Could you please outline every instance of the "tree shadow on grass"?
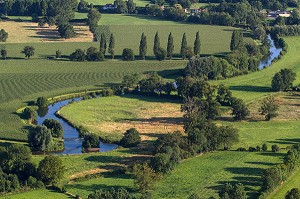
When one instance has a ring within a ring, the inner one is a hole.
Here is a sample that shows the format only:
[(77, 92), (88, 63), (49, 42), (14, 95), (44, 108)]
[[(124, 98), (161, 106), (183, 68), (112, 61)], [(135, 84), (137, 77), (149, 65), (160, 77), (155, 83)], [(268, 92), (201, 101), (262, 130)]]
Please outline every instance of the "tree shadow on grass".
[(275, 163), (265, 162), (244, 162), (248, 164), (261, 165), (270, 166), (268, 167), (275, 165)]
[(261, 152), (263, 153), (259, 153), (259, 155), (268, 156), (274, 157), (278, 157), (282, 158), (285, 157), (286, 154), (285, 153), (281, 153), (267, 152)]
[(257, 92), (272, 92), (272, 89), (270, 87), (260, 86), (259, 86), (244, 85), (240, 86), (230, 86), (230, 90), (239, 91)]

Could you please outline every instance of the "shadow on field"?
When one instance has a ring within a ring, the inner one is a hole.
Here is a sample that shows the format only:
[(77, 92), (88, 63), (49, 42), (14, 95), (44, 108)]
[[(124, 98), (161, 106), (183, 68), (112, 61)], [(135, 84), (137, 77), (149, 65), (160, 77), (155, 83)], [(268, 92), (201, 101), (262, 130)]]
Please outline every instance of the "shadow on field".
[(281, 137), (281, 139), (277, 139), (274, 141), (268, 141), (268, 143), (281, 144), (285, 144), (289, 145), (296, 144), (300, 142), (300, 139), (296, 138), (291, 139), (291, 138), (282, 139)]
[(266, 162), (246, 162), (244, 163), (251, 164), (260, 165), (271, 166), (276, 165), (274, 163)]
[(230, 86), (230, 90), (241, 91), (257, 92), (270, 92), (273, 90), (270, 87), (260, 86), (242, 85), (244, 86)]
[(183, 75), (184, 71), (184, 69), (169, 69), (167, 70), (163, 70), (158, 72), (158, 75), (162, 76), (164, 78), (172, 78), (174, 79), (178, 78), (178, 77)]
[(259, 155), (268, 156), (277, 157), (281, 157), (282, 158), (287, 154), (283, 153), (278, 153), (270, 152), (266, 152), (264, 153), (259, 153)]

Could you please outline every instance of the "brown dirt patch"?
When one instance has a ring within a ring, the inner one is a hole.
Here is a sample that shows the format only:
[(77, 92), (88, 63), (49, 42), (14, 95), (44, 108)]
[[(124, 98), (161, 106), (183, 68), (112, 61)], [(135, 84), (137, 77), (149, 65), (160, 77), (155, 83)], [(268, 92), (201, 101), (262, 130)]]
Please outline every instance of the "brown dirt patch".
[(111, 171), (107, 169), (95, 168), (97, 169), (93, 169), (85, 171), (84, 171), (77, 173), (74, 174), (68, 177), (70, 180), (77, 178), (83, 177), (90, 174), (95, 174), (105, 172)]
[(49, 26), (42, 27), (38, 27), (37, 23), (27, 21), (19, 22), (9, 20), (7, 21), (0, 21), (0, 27), (4, 29), (9, 34), (8, 39), (6, 43), (19, 43), (42, 42), (92, 42), (93, 36), (88, 27), (83, 24), (78, 23), (74, 23), (74, 29), (77, 34), (76, 38), (64, 39), (60, 37), (57, 31), (56, 26), (48, 27)]

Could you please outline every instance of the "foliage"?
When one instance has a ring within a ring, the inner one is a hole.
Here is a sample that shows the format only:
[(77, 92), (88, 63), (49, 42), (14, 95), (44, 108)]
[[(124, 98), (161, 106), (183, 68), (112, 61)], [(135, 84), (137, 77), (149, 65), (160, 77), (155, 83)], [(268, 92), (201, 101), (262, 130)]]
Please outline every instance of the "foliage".
[(86, 57), (85, 52), (81, 49), (76, 49), (75, 52), (74, 51), (71, 55), (70, 53), (70, 57), (69, 57), (71, 61), (85, 61)]
[(188, 46), (187, 47), (187, 43), (186, 34), (184, 33), (182, 38), (181, 45), (180, 54), (183, 59), (185, 59), (187, 56), (186, 52), (188, 52), (186, 50)]
[(58, 31), (61, 37), (67, 39), (71, 38), (76, 36), (76, 33), (73, 27), (70, 23), (61, 23), (63, 24), (59, 24), (58, 29)]
[(141, 191), (145, 191), (153, 187), (154, 183), (161, 177), (157, 174), (156, 174), (154, 170), (149, 167), (147, 163), (143, 163), (145, 164), (136, 164), (133, 166), (132, 175), (133, 173), (134, 182), (135, 186)]
[(277, 111), (279, 107), (277, 103), (275, 102), (275, 98), (271, 96), (272, 97), (268, 97), (262, 102), (262, 106), (259, 109), (259, 111), (261, 115), (265, 115), (266, 120), (268, 121), (272, 118), (276, 117), (278, 115)]
[(157, 51), (156, 54), (156, 59), (160, 61), (165, 60), (167, 56), (167, 51), (164, 49), (160, 47)]
[(300, 192), (298, 188), (294, 188), (292, 189), (286, 193), (285, 199), (300, 199)]
[(45, 119), (42, 125), (46, 126), (47, 128), (51, 130), (51, 132), (52, 136), (58, 138), (62, 138), (64, 133), (62, 126), (57, 120), (53, 119)]
[(157, 31), (154, 38), (153, 53), (155, 56), (156, 56), (160, 47), (160, 39), (158, 33), (158, 31)]
[(232, 34), (231, 42), (230, 45), (230, 49), (232, 50), (236, 50), (240, 48), (242, 46), (243, 42), (243, 35), (241, 31), (239, 30), (234, 30)]
[(134, 198), (133, 194), (129, 192), (125, 189), (124, 188), (120, 188), (116, 190), (113, 188), (109, 189), (111, 190), (107, 190), (103, 189), (95, 191), (95, 192), (88, 195), (88, 199), (122, 199), (132, 199)]
[(162, 78), (156, 73), (150, 73), (146, 79), (141, 79), (143, 80), (139, 81), (139, 88), (141, 92), (150, 93), (157, 93), (161, 92), (162, 82)]
[(145, 34), (143, 33), (142, 32), (140, 43), (139, 50), (139, 54), (142, 60), (145, 60), (145, 57), (147, 53), (147, 38)]
[(132, 49), (126, 48), (124, 49), (123, 50), (122, 56), (124, 61), (134, 61), (135, 57)]
[(28, 119), (26, 120), (34, 121), (36, 118), (36, 111), (35, 111), (31, 108), (30, 107), (26, 107), (23, 111), (22, 114), (23, 118)]
[(38, 96), (36, 103), (36, 105), (40, 107), (44, 107), (48, 106), (49, 102), (47, 98), (43, 96), (39, 97)]
[(87, 23), (89, 26), (90, 31), (94, 33), (96, 29), (98, 26), (98, 24), (101, 18), (101, 14), (98, 10), (94, 9), (90, 9), (87, 16)]
[(100, 52), (104, 54), (104, 56), (107, 48), (106, 38), (105, 33), (102, 33), (100, 37)]
[(111, 54), (111, 58), (114, 59), (115, 51), (114, 53), (115, 43), (115, 39), (113, 33), (111, 33), (110, 38), (108, 50), (108, 54), (109, 52)]
[(266, 143), (265, 142), (262, 146), (262, 151), (265, 152), (268, 150), (268, 147)]
[(1, 56), (3, 60), (6, 60), (7, 56), (7, 50), (3, 49), (0, 51)]
[(174, 43), (173, 39), (174, 40), (171, 32), (170, 32), (168, 37), (167, 50), (167, 57), (168, 59), (172, 59), (173, 54), (174, 50)]
[(277, 145), (273, 145), (271, 146), (272, 152), (279, 152), (280, 150), (279, 146)]
[(99, 148), (100, 140), (98, 135), (91, 133), (84, 135), (84, 139), (82, 143), (82, 147), (85, 148)]
[(6, 41), (8, 37), (8, 33), (3, 29), (1, 29), (0, 32), (0, 42), (6, 42)]
[(276, 73), (274, 76), (272, 80), (272, 89), (275, 91), (285, 91), (291, 87), (293, 83), (296, 78), (296, 73), (294, 72), (290, 69), (284, 68), (286, 69), (281, 69), (280, 72)]
[(36, 126), (34, 130), (30, 131), (29, 135), (28, 136), (29, 145), (35, 149), (35, 150), (45, 152), (43, 151), (48, 151), (50, 147), (52, 141), (52, 137), (51, 130), (44, 126)]
[(238, 183), (235, 185), (234, 186), (229, 183), (226, 183), (224, 187), (220, 190), (219, 195), (221, 199), (229, 199), (227, 198), (234, 199), (246, 199), (246, 192), (243, 184), (239, 183)]
[(194, 43), (194, 49), (193, 50), (195, 51), (193, 51), (195, 55), (199, 55), (200, 53), (200, 51), (201, 47), (200, 49), (201, 46), (199, 34), (199, 30), (196, 34), (196, 37)]
[(123, 138), (120, 141), (121, 145), (125, 147), (133, 147), (138, 145), (141, 141), (140, 133), (134, 128), (133, 128), (126, 130), (126, 131)]
[(243, 101), (244, 100), (233, 98), (231, 104), (232, 102), (232, 114), (234, 119), (237, 120), (242, 120), (246, 119), (246, 118), (250, 113), (249, 109), (247, 107)]
[(136, 73), (129, 75), (125, 75), (123, 78), (122, 84), (128, 88), (135, 86), (138, 82), (140, 77), (140, 75)]
[[(87, 49), (86, 53), (86, 57), (87, 61), (104, 61), (104, 56), (102, 52), (98, 52), (96, 48), (95, 47), (91, 47)], [(83, 58), (83, 55), (80, 55), (82, 56), (78, 56), (81, 57)]]
[(35, 48), (32, 46), (26, 46), (22, 49), (24, 50), (20, 52), (26, 55), (24, 56), (28, 58), (28, 59), (32, 56), (33, 56), (35, 52)]
[(65, 168), (61, 159), (57, 156), (49, 155), (51, 156), (46, 156), (39, 164), (37, 171), (39, 178), (40, 179), (47, 185), (57, 183), (61, 178), (62, 180), (65, 170)]
[(56, 56), (57, 60), (59, 58), (61, 58), (61, 52), (62, 51), (58, 50), (56, 52)]

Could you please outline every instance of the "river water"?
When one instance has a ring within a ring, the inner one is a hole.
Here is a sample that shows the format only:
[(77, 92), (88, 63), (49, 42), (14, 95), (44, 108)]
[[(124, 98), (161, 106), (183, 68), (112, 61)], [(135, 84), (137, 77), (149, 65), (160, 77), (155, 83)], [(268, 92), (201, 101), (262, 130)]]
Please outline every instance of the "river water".
[(264, 67), (268, 67), (272, 64), (272, 60), (276, 58), (280, 55), (280, 53), (282, 50), (282, 48), (278, 48), (275, 46), (275, 42), (274, 41), (271, 37), (272, 36), (268, 35), (268, 38), (270, 42), (270, 55), (266, 58), (264, 59), (260, 62), (258, 67), (260, 70), (264, 68)]
[[(74, 128), (67, 123), (67, 122), (60, 118), (55, 115), (55, 112), (59, 110), (62, 107), (68, 104), (72, 101), (79, 101), (82, 99), (80, 98), (75, 98), (72, 100), (65, 100), (58, 102), (57, 102), (37, 111), (37, 123), (38, 125), (42, 125), (43, 121), (46, 119), (54, 119), (61, 123), (62, 126), (64, 131), (64, 143), (65, 147), (63, 151), (57, 152), (54, 153), (56, 154), (81, 154), (82, 152), (82, 143), (83, 139), (79, 138), (78, 130)], [(99, 148), (100, 148), (99, 152), (103, 152), (110, 151), (115, 149), (119, 146), (115, 144), (111, 144), (100, 142)]]

